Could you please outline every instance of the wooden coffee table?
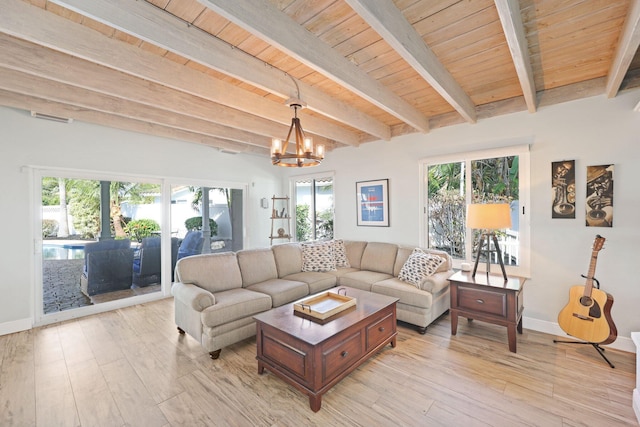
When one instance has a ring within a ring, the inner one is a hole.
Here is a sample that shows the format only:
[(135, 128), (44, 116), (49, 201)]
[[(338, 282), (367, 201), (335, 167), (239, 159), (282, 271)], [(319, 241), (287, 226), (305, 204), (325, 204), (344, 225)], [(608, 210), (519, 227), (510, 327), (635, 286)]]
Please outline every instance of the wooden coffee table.
[(265, 368), (303, 393), (308, 395), (311, 409), (316, 412), (320, 409), (322, 395), (379, 350), (388, 344), (396, 347), (396, 303), (399, 299), (351, 288), (341, 287), (330, 291), (343, 294), (356, 298), (356, 306), (338, 315), (332, 320), (323, 324), (294, 315), (293, 303), (285, 305), (255, 316), (257, 328), (257, 349), (258, 373), (263, 374)]

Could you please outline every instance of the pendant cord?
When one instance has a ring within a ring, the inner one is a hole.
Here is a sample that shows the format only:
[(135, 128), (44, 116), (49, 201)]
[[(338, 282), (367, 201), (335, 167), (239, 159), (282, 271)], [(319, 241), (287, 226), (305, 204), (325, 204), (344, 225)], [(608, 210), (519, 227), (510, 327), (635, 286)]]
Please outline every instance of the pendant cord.
[(296, 88), (297, 94), (297, 99), (300, 100), (300, 92), (298, 84), (296, 80), (290, 74), (286, 73), (285, 73), (293, 82)]

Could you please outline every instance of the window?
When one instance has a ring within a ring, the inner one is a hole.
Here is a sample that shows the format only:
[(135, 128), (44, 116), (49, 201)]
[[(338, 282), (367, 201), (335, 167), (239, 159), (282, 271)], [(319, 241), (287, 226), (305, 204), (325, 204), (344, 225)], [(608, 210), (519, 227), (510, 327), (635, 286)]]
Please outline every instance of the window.
[[(173, 183), (168, 179), (82, 171), (33, 169), (36, 242), (35, 261), (35, 324), (74, 318), (78, 313), (90, 314), (168, 295), (177, 260), (181, 257), (201, 253), (235, 251), (243, 249), (245, 184), (225, 185), (207, 182), (185, 182)], [(197, 238), (186, 239), (189, 232)]]
[[(480, 230), (467, 229), (465, 224), (466, 206), (471, 203), (508, 203), (511, 207), (512, 225), (509, 230), (501, 230), (497, 232), (500, 248), (503, 253), (505, 265), (510, 273), (528, 276), (529, 270), (529, 228), (526, 215), (529, 197), (529, 157), (528, 146), (516, 146), (499, 149), (445, 156), (422, 161), (424, 214), (423, 229), (423, 245), (448, 252), (454, 260), (454, 265), (459, 267), (462, 262), (474, 262), (479, 242)], [(497, 263), (494, 252), (490, 263)], [(480, 262), (486, 262), (482, 254)]]
[(332, 239), (334, 234), (334, 203), (333, 176), (319, 175), (318, 176), (296, 177), (292, 179), (291, 183), (294, 195), (293, 200), (295, 208), (295, 223), (294, 227), (295, 231), (296, 241), (306, 241), (315, 240)]

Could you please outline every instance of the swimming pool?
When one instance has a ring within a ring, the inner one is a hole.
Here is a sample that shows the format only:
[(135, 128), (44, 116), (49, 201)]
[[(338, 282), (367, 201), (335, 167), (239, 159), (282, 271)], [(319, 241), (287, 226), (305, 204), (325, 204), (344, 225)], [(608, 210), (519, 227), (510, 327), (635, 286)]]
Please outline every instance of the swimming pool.
[(84, 247), (87, 241), (44, 241), (42, 247), (42, 254), (44, 260), (81, 259), (84, 259)]

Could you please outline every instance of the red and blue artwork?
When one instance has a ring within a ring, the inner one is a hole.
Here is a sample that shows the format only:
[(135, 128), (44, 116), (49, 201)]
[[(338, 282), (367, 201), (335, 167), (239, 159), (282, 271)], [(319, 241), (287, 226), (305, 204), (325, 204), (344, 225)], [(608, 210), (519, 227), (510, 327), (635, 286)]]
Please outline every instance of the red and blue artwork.
[(361, 216), (364, 221), (379, 221), (381, 222), (385, 220), (384, 215), (383, 185), (372, 185), (370, 186), (361, 186), (361, 198), (362, 198), (360, 207), (361, 211)]
[(358, 201), (357, 224), (361, 226), (380, 226), (385, 227), (389, 226), (389, 220), (388, 179), (357, 182), (356, 186)]

